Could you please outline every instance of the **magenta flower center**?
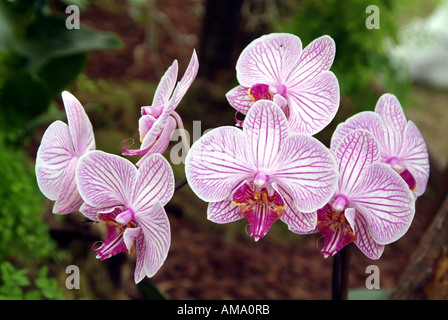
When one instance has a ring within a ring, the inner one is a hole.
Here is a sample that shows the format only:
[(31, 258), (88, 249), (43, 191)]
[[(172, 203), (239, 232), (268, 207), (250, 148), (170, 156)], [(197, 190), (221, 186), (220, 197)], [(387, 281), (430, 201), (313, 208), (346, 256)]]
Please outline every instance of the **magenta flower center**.
[(253, 85), (248, 91), (248, 94), (252, 101), (265, 100), (273, 100), (274, 95), (278, 94), (286, 98), (286, 87), (283, 85), (273, 85), (259, 84), (255, 84), (257, 85)]
[(100, 242), (101, 244), (98, 248), (94, 248), (93, 251), (98, 254), (98, 257), (103, 260), (122, 252), (133, 252), (135, 248), (135, 244), (128, 250), (123, 240), (123, 235), (126, 229), (131, 228), (136, 228), (137, 226), (134, 215), (134, 211), (130, 208), (124, 211), (116, 207), (112, 212), (98, 214), (98, 219), (106, 224), (108, 235), (104, 242)]

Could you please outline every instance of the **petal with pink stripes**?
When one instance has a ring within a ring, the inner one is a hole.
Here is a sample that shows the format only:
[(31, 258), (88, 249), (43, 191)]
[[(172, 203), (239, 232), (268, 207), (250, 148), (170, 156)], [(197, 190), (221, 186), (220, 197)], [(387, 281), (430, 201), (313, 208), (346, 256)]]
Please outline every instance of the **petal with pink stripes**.
[(248, 93), (249, 87), (245, 87), (240, 85), (232, 89), (228, 92), (226, 93), (226, 97), (231, 106), (241, 113), (246, 114), (254, 102), (250, 97)]
[(377, 113), (370, 111), (363, 111), (349, 118), (344, 122), (339, 124), (335, 130), (332, 136), (331, 141), (331, 149), (336, 150), (338, 146), (347, 134), (353, 131), (358, 129), (365, 130), (371, 132), (378, 142), (379, 146), (382, 146), (383, 140), (383, 126), (380, 119), (379, 115)]
[(242, 52), (236, 64), (237, 77), (240, 84), (246, 87), (250, 87), (256, 84), (278, 85), (283, 83), (287, 78), (289, 74), (296, 66), (300, 58), (302, 51), (302, 44), (300, 38), (292, 34), (280, 33), (273, 33), (261, 37), (255, 40), (246, 47)]
[(75, 178), (77, 159), (76, 157), (71, 159), (63, 174), (64, 178), (62, 179), (60, 187), (60, 192), (54, 205), (53, 209), (53, 213), (58, 214), (67, 214), (75, 211), (79, 209), (83, 202), (83, 201), (78, 191)]
[(156, 201), (159, 201), (163, 206), (167, 204), (174, 194), (174, 177), (172, 169), (167, 160), (161, 154), (153, 154), (145, 160), (138, 170), (138, 174), (136, 182), (134, 186), (136, 192), (133, 197), (133, 202), (132, 207), (135, 212), (146, 211), (150, 209)]
[(221, 201), (209, 203), (207, 211), (207, 217), (210, 221), (221, 224), (233, 222), (241, 219), (244, 217), (240, 213), (240, 208), (234, 204), (233, 204), (231, 200), (226, 199)]
[(178, 73), (178, 63), (175, 59), (171, 66), (166, 70), (159, 83), (156, 89), (152, 103), (151, 107), (162, 107), (166, 106), (173, 91), (176, 84)]
[(357, 237), (355, 243), (358, 248), (369, 258), (375, 260), (380, 258), (384, 250), (385, 246), (377, 243), (372, 237), (369, 230), (369, 227), (364, 217), (360, 214), (356, 212), (355, 227), (355, 233)]
[(250, 149), (250, 154), (253, 158), (253, 162), (257, 167), (258, 171), (262, 171), (268, 174), (277, 170), (278, 158), (280, 147), (283, 142), (287, 137), (289, 133), (288, 123), (286, 117), (281, 109), (274, 103), (268, 100), (258, 100), (249, 111), (245, 119), (243, 126), (244, 133), (247, 138), (248, 145), (245, 147)]
[(350, 202), (365, 219), (373, 239), (379, 244), (387, 244), (395, 241), (401, 237), (409, 228), (414, 216), (415, 210), (415, 201), (413, 195), (405, 181), (388, 165), (381, 163), (374, 163), (366, 169), (362, 180), (353, 191), (350, 196)]
[(356, 130), (347, 134), (335, 150), (335, 154), (339, 168), (339, 192), (345, 195), (349, 196), (361, 181), (365, 170), (372, 164), (380, 160), (380, 155), (377, 143), (373, 135), (366, 131), (362, 130)]
[(339, 107), (340, 97), (338, 80), (334, 74), (330, 71), (325, 71), (314, 78), (313, 81), (301, 83), (293, 87), (288, 88), (288, 103), (290, 115), (289, 121), (291, 132), (313, 135), (319, 132), (332, 121)]
[(429, 164), (429, 158), (426, 144), (423, 137), (415, 124), (411, 121), (409, 121), (406, 128), (404, 136), (403, 147), (399, 156), (401, 162), (410, 172), (416, 181), (417, 185), (416, 194), (418, 196), (422, 195), (426, 188), (428, 182), (430, 169)]
[(247, 145), (245, 136), (242, 130), (234, 127), (225, 126), (210, 131), (195, 142), (186, 156), (185, 165), (186, 176), (190, 186), (197, 196), (204, 201), (209, 202), (218, 202), (227, 199), (233, 189), (244, 180), (256, 173), (256, 169), (247, 153)]
[(314, 211), (307, 213), (300, 212), (297, 208), (292, 197), (282, 188), (278, 186), (277, 190), (284, 200), (285, 204), (284, 214), (280, 218), (284, 223), (288, 225), (289, 230), (295, 233), (302, 234), (307, 234), (312, 232), (315, 230), (317, 221), (317, 215), (316, 211)]
[[(136, 264), (142, 269), (136, 267), (135, 274), (136, 272), (135, 281), (137, 283), (142, 280), (143, 276), (151, 277), (160, 269), (167, 257), (171, 242), (170, 224), (165, 211), (161, 203), (157, 201), (148, 211), (136, 213), (135, 217), (142, 232), (144, 245), (137, 249), (137, 260), (141, 261)], [(137, 246), (139, 246), (139, 241), (137, 241)]]
[(292, 69), (290, 74), (289, 74), (285, 85), (288, 87), (292, 87), (300, 83), (312, 80), (321, 73), (330, 69), (334, 59), (336, 49), (334, 40), (329, 35), (324, 35), (312, 41), (303, 51), (296, 67)]
[(95, 149), (95, 142), (92, 125), (82, 105), (73, 95), (66, 91), (62, 92), (62, 97), (65, 108), (72, 141), (74, 149), (77, 155), (80, 156), (86, 152), (90, 151)]
[(380, 117), (384, 125), (384, 144), (385, 152), (390, 156), (395, 156), (399, 154), (402, 148), (403, 138), (406, 126), (406, 118), (401, 105), (396, 96), (389, 94), (384, 94), (379, 99), (374, 110)]
[(336, 190), (338, 173), (335, 159), (329, 150), (321, 142), (314, 138), (306, 135), (297, 134), (293, 134), (286, 139), (280, 149), (278, 169), (270, 178), (282, 187), (294, 200), (297, 210), (306, 213), (312, 212), (324, 206), (331, 198)]
[(68, 125), (60, 121), (55, 121), (48, 127), (43, 136), (39, 148), (37, 152), (35, 169), (37, 181), (39, 187), (44, 196), (53, 201), (59, 198), (61, 186), (65, 177), (66, 169), (69, 165), (72, 158), (75, 156)]
[(109, 207), (116, 205), (124, 205), (127, 209), (131, 205), (133, 189), (137, 178), (137, 169), (130, 161), (119, 156), (99, 151), (93, 151), (86, 154), (80, 158), (77, 168), (76, 179), (79, 191), (85, 202), (92, 206), (100, 208)]

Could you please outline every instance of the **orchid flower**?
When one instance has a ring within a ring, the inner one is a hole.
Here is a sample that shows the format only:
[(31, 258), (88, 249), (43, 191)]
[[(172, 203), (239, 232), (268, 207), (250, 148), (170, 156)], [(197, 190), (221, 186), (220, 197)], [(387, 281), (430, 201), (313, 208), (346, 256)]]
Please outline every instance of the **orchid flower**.
[(246, 114), (255, 101), (262, 99), (271, 100), (281, 107), (287, 116), (291, 132), (312, 135), (320, 131), (332, 121), (339, 107), (339, 86), (337, 78), (329, 69), (333, 62), (335, 54), (335, 44), (332, 38), (326, 35), (314, 40), (303, 50), (300, 38), (292, 34), (280, 33), (274, 33), (257, 38), (243, 50), (236, 64), (237, 79), (240, 85), (229, 91), (226, 95), (229, 102), (238, 112)]
[(407, 121), (401, 105), (397, 98), (391, 94), (384, 94), (378, 101), (375, 108), (375, 112), (365, 111), (355, 115), (350, 118), (343, 123), (339, 124), (332, 138), (331, 144), (332, 148), (338, 145), (345, 135), (349, 132), (356, 129), (362, 129), (370, 131), (377, 140), (381, 155), (381, 162), (389, 164), (396, 171), (397, 171), (406, 182), (411, 190), (418, 196), (422, 195), (426, 188), (429, 176), (429, 159), (426, 144), (423, 137), (415, 124), (411, 121)]
[(76, 167), (79, 157), (88, 152), (95, 149), (95, 143), (92, 125), (80, 102), (69, 92), (63, 92), (62, 97), (67, 117), (68, 124), (58, 120), (54, 122), (48, 127), (43, 136), (37, 152), (35, 170), (38, 185), (42, 193), (49, 199), (55, 202), (53, 209), (53, 213), (58, 214), (66, 214), (78, 210), (83, 202), (81, 197), (78, 192), (75, 179), (75, 173)]
[(145, 106), (141, 108), (141, 116), (139, 120), (139, 130), (141, 145), (139, 150), (130, 150), (125, 144), (129, 139), (125, 140), (122, 145), (122, 151), (124, 155), (139, 156), (143, 156), (136, 165), (140, 166), (146, 158), (155, 153), (163, 153), (167, 148), (172, 134), (176, 128), (176, 122), (180, 129), (183, 129), (183, 124), (178, 114), (174, 111), (184, 96), (194, 80), (197, 74), (199, 65), (197, 56), (195, 50), (183, 77), (176, 86), (176, 81), (178, 73), (178, 65), (177, 60), (168, 68), (156, 89), (151, 106)]
[(354, 130), (347, 134), (333, 150), (336, 157), (339, 171), (338, 187), (331, 201), (318, 211), (318, 217), (317, 230), (323, 235), (324, 241), (322, 252), (325, 257), (333, 255), (346, 245), (352, 242), (368, 257), (372, 259), (377, 259), (382, 255), (385, 245), (398, 240), (408, 229), (413, 219), (415, 210), (415, 203), (413, 195), (404, 181), (390, 166), (380, 162), (380, 153), (376, 140), (372, 134), (364, 130)]
[(137, 169), (130, 161), (121, 157), (100, 151), (93, 151), (80, 158), (77, 169), (76, 178), (80, 193), (85, 202), (80, 210), (85, 216), (94, 221), (102, 222), (106, 224), (108, 235), (100, 247), (93, 249), (99, 259), (103, 260), (122, 252), (136, 252), (137, 259), (134, 277), (136, 283), (140, 282), (145, 276), (152, 277), (160, 268), (166, 259), (170, 245), (170, 225), (164, 207), (174, 194), (174, 177), (171, 167), (165, 158), (159, 154), (153, 154)]
[(197, 196), (208, 203), (208, 219), (217, 223), (229, 223), (246, 217), (250, 227), (250, 236), (257, 241), (265, 236), (274, 222), (279, 219), (288, 225), (293, 232), (306, 232), (315, 228), (317, 218), (315, 211), (329, 201), (336, 188), (337, 174), (335, 159), (323, 144), (311, 136), (300, 134), (291, 134), (285, 114), (273, 101), (261, 100), (255, 103), (248, 112), (242, 130), (233, 126), (225, 126), (211, 130), (195, 142), (187, 155), (185, 164), (186, 176), (190, 186)]

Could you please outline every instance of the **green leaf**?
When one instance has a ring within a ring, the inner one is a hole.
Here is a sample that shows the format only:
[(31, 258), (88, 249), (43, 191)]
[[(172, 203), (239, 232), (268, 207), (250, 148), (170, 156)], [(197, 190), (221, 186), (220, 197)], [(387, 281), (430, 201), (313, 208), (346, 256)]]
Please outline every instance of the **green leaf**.
[(83, 10), (87, 8), (89, 4), (89, 1), (87, 0), (63, 0), (61, 1), (68, 5), (75, 5), (81, 9), (79, 10)]
[(8, 9), (4, 3), (0, 2), (0, 51), (7, 51), (9, 48), (10, 50), (9, 45), (10, 44), (14, 34), (13, 27), (14, 26), (12, 14), (11, 13)]
[(36, 71), (52, 59), (60, 57), (69, 56), (93, 50), (116, 49), (121, 46), (121, 41), (115, 34), (84, 27), (77, 29), (67, 29), (65, 17), (51, 15), (53, 16), (40, 16), (29, 28), (26, 39), (15, 44), (15, 48), (17, 52), (28, 59), (27, 67), (31, 70)]
[(50, 101), (50, 96), (46, 86), (38, 77), (34, 76), (29, 72), (24, 69), (13, 74), (6, 79), (1, 92), (0, 93), (0, 106), (4, 123), (2, 124), (8, 128), (23, 126), (21, 125), (45, 111)]
[(42, 296), (40, 292), (38, 290), (34, 290), (29, 292), (28, 292), (24, 295), (24, 299), (27, 300), (42, 300)]
[(166, 295), (159, 290), (155, 285), (150, 282), (150, 280), (146, 279), (146, 280), (141, 282), (138, 284), (138, 288), (141, 293), (145, 298), (145, 299), (154, 300), (166, 300), (168, 299)]
[(36, 279), (35, 283), (38, 288), (41, 289), (42, 294), (45, 298), (53, 300), (60, 300), (64, 299), (63, 293), (62, 292), (60, 287), (59, 289), (56, 279), (52, 278), (48, 278), (48, 268), (44, 265), (39, 271), (39, 275), (38, 279)]
[(58, 94), (74, 81), (76, 77), (85, 67), (87, 59), (87, 53), (80, 53), (73, 55), (55, 58), (49, 61), (37, 71), (37, 75), (46, 85), (50, 95), (54, 95)]
[(10, 286), (15, 285), (13, 286), (21, 287), (28, 286), (30, 283), (27, 277), (26, 278), (27, 270), (25, 269), (16, 269), (11, 263), (7, 262), (3, 262), (0, 266), (0, 279), (2, 279), (4, 287), (5, 286)]

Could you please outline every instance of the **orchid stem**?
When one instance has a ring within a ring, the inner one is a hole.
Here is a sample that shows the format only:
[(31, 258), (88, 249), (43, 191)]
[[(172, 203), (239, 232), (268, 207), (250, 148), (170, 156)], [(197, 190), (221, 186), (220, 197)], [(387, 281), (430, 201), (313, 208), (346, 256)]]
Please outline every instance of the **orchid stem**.
[(185, 152), (186, 155), (188, 153), (190, 149), (189, 140), (185, 134), (185, 129), (181, 118), (178, 114), (177, 112), (173, 111), (171, 114), (175, 119), (177, 123), (179, 131), (182, 141)]
[(187, 181), (186, 177), (185, 177), (183, 178), (176, 183), (175, 186), (174, 192), (178, 191), (178, 190), (189, 182)]
[(348, 295), (349, 266), (350, 262), (350, 250), (349, 246), (345, 246), (338, 252), (334, 255), (333, 260), (332, 288), (332, 300), (346, 300)]

